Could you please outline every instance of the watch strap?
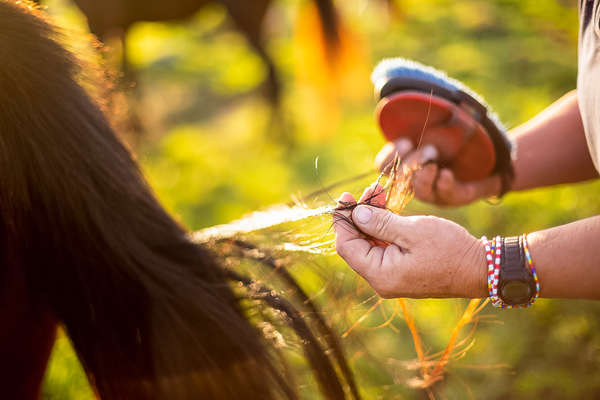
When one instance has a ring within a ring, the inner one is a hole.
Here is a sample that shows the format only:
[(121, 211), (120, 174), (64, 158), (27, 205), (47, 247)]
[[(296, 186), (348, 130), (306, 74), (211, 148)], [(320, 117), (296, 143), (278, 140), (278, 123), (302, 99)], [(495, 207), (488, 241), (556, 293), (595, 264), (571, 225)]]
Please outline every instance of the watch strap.
[(519, 300), (507, 298), (503, 295), (504, 285), (515, 281), (519, 281), (529, 285), (531, 298), (535, 293), (535, 283), (532, 274), (526, 266), (524, 248), (519, 236), (510, 237), (504, 238), (502, 245), (502, 257), (500, 269), (499, 288), (499, 295), (504, 302), (510, 305), (517, 305), (526, 303), (522, 298)]
[(524, 270), (524, 255), (521, 248), (519, 237), (515, 236), (504, 238), (502, 252), (501, 277), (508, 279), (522, 279)]

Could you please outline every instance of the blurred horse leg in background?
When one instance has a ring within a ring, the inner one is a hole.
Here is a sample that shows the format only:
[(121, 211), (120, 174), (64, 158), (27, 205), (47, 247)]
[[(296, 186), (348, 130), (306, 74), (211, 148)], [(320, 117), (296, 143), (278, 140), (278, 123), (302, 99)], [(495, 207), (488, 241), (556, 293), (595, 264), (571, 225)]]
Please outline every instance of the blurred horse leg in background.
[[(210, 3), (221, 3), (226, 9), (234, 25), (245, 37), (250, 45), (262, 59), (267, 69), (266, 79), (264, 83), (264, 95), (277, 114), (280, 106), (282, 86), (272, 58), (265, 49), (264, 27), (266, 14), (273, 0), (172, 0), (167, 2), (160, 0), (73, 0), (86, 17), (90, 30), (101, 42), (105, 43), (117, 37), (120, 41), (121, 60), (120, 65), (122, 78), (120, 86), (128, 93), (133, 104), (129, 113), (126, 129), (134, 134), (134, 146), (143, 132), (142, 125), (135, 111), (137, 101), (135, 72), (128, 61), (126, 52), (128, 31), (135, 22), (150, 21), (180, 21), (190, 18), (204, 6)], [(321, 28), (318, 35), (324, 42), (320, 48), (327, 52), (326, 58), (333, 61), (336, 55), (337, 45), (339, 39), (337, 14), (332, 0), (313, 0), (318, 12)], [(281, 141), (289, 146), (293, 141), (289, 134), (279, 133)]]
[(238, 0), (221, 0), (236, 27), (245, 37), (248, 42), (261, 58), (266, 66), (267, 74), (265, 85), (265, 95), (271, 104), (275, 105), (279, 104), (281, 92), (281, 84), (273, 61), (265, 49), (264, 26), (265, 17), (272, 0), (254, 0), (250, 2), (246, 2)]
[[(248, 42), (262, 59), (267, 69), (267, 75), (263, 86), (265, 95), (274, 110), (271, 116), (269, 131), (277, 134), (280, 142), (289, 149), (293, 147), (294, 137), (286, 121), (286, 113), (281, 108), (282, 83), (277, 73), (275, 65), (265, 46), (264, 27), (266, 14), (273, 0), (255, 0), (251, 2), (246, 2), (238, 0), (219, 0), (225, 6), (235, 25), (246, 38)], [(314, 32), (314, 36), (321, 44), (315, 48), (325, 53), (321, 56), (331, 64), (335, 63), (338, 55), (339, 45), (339, 23), (337, 13), (332, 0), (314, 0), (319, 22), (318, 32)], [(327, 72), (322, 70), (315, 73), (324, 74)]]
[[(244, 35), (250, 44), (263, 60), (267, 68), (266, 96), (274, 106), (280, 102), (281, 88), (281, 83), (277, 75), (274, 63), (265, 48), (264, 27), (265, 16), (273, 0), (254, 0), (250, 3), (239, 0), (219, 0), (226, 8), (236, 26)], [(320, 21), (321, 29), (317, 36), (324, 42), (324, 50), (328, 59), (335, 59), (339, 38), (337, 14), (332, 0), (314, 0)]]
[(266, 69), (266, 77), (260, 88), (261, 93), (269, 103), (271, 107), (271, 111), (267, 129), (267, 133), (271, 135), (285, 147), (289, 149), (293, 147), (294, 143), (293, 134), (285, 121), (285, 114), (281, 108), (282, 83), (277, 72), (274, 61), (268, 53), (266, 47), (264, 31), (265, 18), (272, 0), (255, 0), (248, 2), (237, 0), (221, 0), (233, 22), (234, 26), (243, 34), (249, 44), (262, 60)]

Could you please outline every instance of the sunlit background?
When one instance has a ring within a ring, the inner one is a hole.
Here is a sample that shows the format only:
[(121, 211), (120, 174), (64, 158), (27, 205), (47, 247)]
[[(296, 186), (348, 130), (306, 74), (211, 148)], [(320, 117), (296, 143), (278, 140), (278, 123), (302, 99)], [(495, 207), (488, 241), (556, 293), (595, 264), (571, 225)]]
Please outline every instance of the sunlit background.
[[(128, 96), (130, 106), (142, 125), (138, 133), (122, 131), (161, 201), (188, 229), (195, 230), (236, 219), (251, 211), (291, 200), (292, 196), (371, 169), (374, 157), (384, 142), (373, 119), (374, 101), (369, 79), (370, 70), (383, 57), (402, 56), (438, 67), (482, 94), (508, 127), (519, 125), (576, 85), (577, 5), (575, 0), (394, 0), (347, 0), (335, 2), (343, 25), (343, 58), (335, 71), (326, 72), (310, 50), (311, 13), (306, 0), (274, 0), (264, 27), (268, 53), (273, 59), (283, 86), (279, 115), (275, 116), (261, 89), (267, 73), (264, 63), (229, 21), (225, 9), (217, 4), (207, 5), (190, 19), (179, 23), (138, 23), (128, 32), (126, 52), (138, 85)], [(594, 302), (540, 300), (530, 310), (498, 311), (489, 306), (475, 332), (473, 345), (462, 359), (450, 362), (444, 382), (434, 386), (435, 398), (590, 399), (600, 390), (600, 305)], [(500, 204), (479, 203), (455, 210), (442, 210), (414, 201), (405, 212), (442, 215), (464, 225), (475, 236), (496, 234), (515, 235), (600, 214), (600, 184), (594, 183), (507, 195)], [(425, 393), (407, 385), (416, 374), (403, 363), (416, 357), (409, 331), (401, 317), (375, 330), (395, 312), (395, 302), (385, 301), (342, 340), (365, 399), (422, 399)], [(353, 276), (346, 265), (335, 256), (307, 257), (306, 263), (292, 270), (302, 286), (313, 295), (340, 336), (378, 301)], [(429, 355), (446, 347), (450, 333), (466, 303), (461, 300), (421, 300), (408, 302)], [(57, 340), (42, 395), (47, 399), (83, 399), (94, 398), (65, 335)], [(81, 50), (89, 40), (84, 16), (67, 0), (48, 0), (41, 3), (64, 30), (70, 47)], [(334, 301), (326, 293), (339, 279), (351, 282), (342, 301)], [(120, 45), (115, 42), (103, 51), (108, 64), (116, 68), (115, 52)], [(334, 199), (344, 190), (359, 190), (351, 185), (330, 192)], [(315, 392), (307, 389), (301, 393), (307, 398), (314, 398)], [(335, 316), (343, 308), (344, 319)]]

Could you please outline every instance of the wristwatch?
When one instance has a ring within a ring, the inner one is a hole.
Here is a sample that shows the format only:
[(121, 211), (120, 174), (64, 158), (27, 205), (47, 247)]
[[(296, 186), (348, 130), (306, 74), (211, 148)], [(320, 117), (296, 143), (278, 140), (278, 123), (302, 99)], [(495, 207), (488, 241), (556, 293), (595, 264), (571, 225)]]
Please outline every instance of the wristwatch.
[(498, 296), (508, 305), (523, 305), (528, 303), (536, 293), (535, 282), (531, 272), (526, 266), (525, 260), (524, 247), (519, 236), (505, 238), (502, 245), (502, 255), (500, 267), (499, 286)]

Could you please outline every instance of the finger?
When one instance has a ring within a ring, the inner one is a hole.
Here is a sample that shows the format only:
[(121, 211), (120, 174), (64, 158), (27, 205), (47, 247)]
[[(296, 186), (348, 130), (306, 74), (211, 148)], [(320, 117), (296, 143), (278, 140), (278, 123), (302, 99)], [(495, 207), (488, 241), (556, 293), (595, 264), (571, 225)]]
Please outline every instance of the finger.
[(382, 171), (389, 167), (393, 160), (395, 152), (395, 146), (393, 142), (389, 142), (384, 145), (375, 158), (375, 165), (378, 170)]
[(352, 218), (352, 206), (356, 204), (356, 200), (354, 198), (351, 193), (345, 192), (339, 197), (337, 204), (336, 212), (333, 213), (334, 219), (335, 224), (335, 216), (343, 216), (348, 218)]
[[(386, 194), (385, 190), (382, 185), (375, 183), (374, 184), (365, 189), (365, 190), (359, 201), (359, 203), (371, 205), (380, 208), (384, 208), (386, 204)], [(369, 237), (365, 238), (370, 244), (372, 246), (387, 246), (389, 243), (382, 241)]]
[(370, 282), (378, 277), (378, 272), (385, 266), (389, 266), (394, 264), (393, 260), (398, 258), (402, 253), (398, 246), (394, 245), (386, 246), (381, 246), (373, 245), (369, 239), (364, 238), (363, 234), (354, 229), (354, 233), (338, 227), (336, 230), (336, 251), (355, 272)]
[(425, 146), (412, 152), (406, 156), (403, 160), (403, 164), (410, 169), (416, 169), (425, 164), (429, 162), (434, 161), (438, 158), (438, 152), (434, 145), (426, 145)]
[(439, 196), (447, 205), (461, 205), (469, 203), (479, 198), (483, 197), (490, 196), (497, 192), (498, 182), (496, 177), (492, 177), (474, 182), (460, 182), (456, 180), (453, 173), (447, 169), (443, 169), (440, 173), (436, 188)]
[(438, 168), (436, 164), (429, 164), (415, 171), (413, 182), (413, 189), (415, 197), (419, 200), (432, 203), (436, 203), (436, 198), (434, 190), (434, 184), (437, 174)]
[(345, 206), (353, 204), (357, 203), (354, 197), (351, 193), (345, 192), (344, 192), (339, 198), (337, 202), (339, 207), (340, 206)]
[(441, 169), (439, 175), (439, 176), (435, 184), (435, 190), (437, 194), (438, 200), (443, 203), (449, 205), (456, 205), (456, 182), (453, 174), (450, 170), (446, 169)]
[(336, 248), (338, 253), (352, 269), (369, 282), (371, 282), (378, 278), (378, 271), (381, 271), (383, 265), (394, 264), (390, 261), (393, 257), (398, 258), (398, 254), (402, 254), (396, 245), (386, 247), (376, 246), (371, 246), (367, 240), (360, 238), (356, 238), (348, 241), (344, 243), (336, 244)]
[(352, 221), (352, 209), (348, 208), (357, 203), (352, 195), (352, 194), (346, 192), (342, 194), (338, 200), (338, 208), (335, 209), (333, 213), (333, 225), (336, 238), (336, 241), (339, 235), (344, 242), (356, 237), (360, 237), (360, 233), (356, 230)]
[[(372, 258), (377, 251), (370, 255), (372, 246), (364, 237), (362, 233), (356, 229), (352, 221), (352, 211), (340, 209), (334, 212), (334, 224), (336, 251), (356, 272), (363, 276), (371, 263), (378, 261)], [(351, 203), (355, 202), (353, 197), (350, 193), (345, 193), (339, 198), (339, 203), (343, 208)]]
[(415, 197), (422, 201), (434, 203), (435, 201), (435, 193), (433, 189), (433, 185), (437, 174), (437, 166), (433, 163), (429, 163), (436, 160), (438, 156), (438, 150), (432, 145), (425, 145), (424, 147), (411, 153), (405, 160), (403, 163), (409, 171), (414, 171), (413, 181), (413, 190)]
[(411, 140), (407, 138), (402, 138), (398, 139), (393, 142), (395, 147), (396, 154), (401, 158), (405, 157), (409, 152), (413, 150), (414, 146)]
[(403, 234), (409, 227), (408, 223), (406, 219), (386, 210), (364, 205), (360, 205), (353, 209), (352, 217), (354, 224), (364, 233), (375, 238), (386, 242), (399, 244), (398, 243)]
[(386, 193), (382, 185), (375, 183), (365, 189), (362, 195), (359, 200), (359, 202), (369, 204), (378, 207), (384, 207), (385, 205)]
[(422, 165), (428, 162), (437, 160), (438, 156), (438, 151), (436, 147), (428, 144), (423, 147), (421, 153), (421, 165)]
[(402, 138), (392, 142), (388, 142), (382, 149), (378, 154), (375, 159), (375, 164), (377, 168), (381, 171), (391, 168), (394, 161), (396, 155), (402, 159), (407, 154), (413, 149), (413, 145), (411, 140), (406, 138)]
[(447, 205), (458, 205), (467, 203), (471, 201), (475, 198), (475, 188), (473, 184), (460, 184), (456, 181), (453, 173), (448, 169), (442, 169), (440, 173), (436, 186), (437, 193), (440, 200)]

